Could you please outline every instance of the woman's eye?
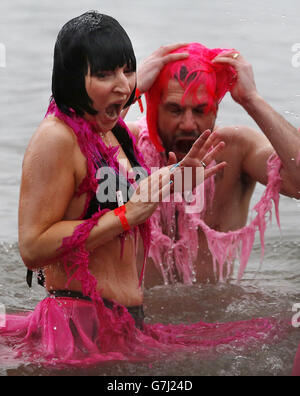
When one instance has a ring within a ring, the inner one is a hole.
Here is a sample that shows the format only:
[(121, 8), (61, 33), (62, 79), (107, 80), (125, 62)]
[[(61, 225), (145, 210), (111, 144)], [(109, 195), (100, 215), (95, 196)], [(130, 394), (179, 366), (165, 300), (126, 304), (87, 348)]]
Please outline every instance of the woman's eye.
[(125, 74), (133, 74), (135, 71), (129, 68), (126, 68), (124, 71)]
[(96, 77), (102, 79), (108, 77), (110, 72), (98, 72), (96, 75)]

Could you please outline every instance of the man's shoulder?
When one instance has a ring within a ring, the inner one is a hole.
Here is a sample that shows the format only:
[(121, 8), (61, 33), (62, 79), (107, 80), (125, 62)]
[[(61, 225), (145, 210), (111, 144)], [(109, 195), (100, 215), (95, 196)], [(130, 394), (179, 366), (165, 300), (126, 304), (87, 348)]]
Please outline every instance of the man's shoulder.
[(231, 139), (232, 141), (236, 141), (238, 142), (242, 140), (246, 143), (248, 141), (249, 143), (255, 139), (259, 138), (265, 140), (267, 140), (266, 136), (259, 130), (253, 128), (246, 125), (229, 125), (231, 126), (217, 127), (216, 130), (224, 139)]
[(217, 126), (216, 131), (223, 140), (227, 143), (239, 143), (242, 141), (245, 143), (251, 140), (251, 136), (254, 132), (254, 134), (260, 133), (258, 131), (254, 130), (254, 129), (244, 125), (230, 125), (232, 126), (228, 126), (218, 127)]
[(232, 126), (228, 126), (220, 127), (216, 128), (216, 131), (225, 142), (226, 144), (235, 145), (239, 145), (243, 144), (244, 148), (249, 147), (254, 143), (259, 143), (257, 142), (268, 144), (269, 142), (265, 135), (260, 131), (251, 127), (243, 125), (234, 125)]

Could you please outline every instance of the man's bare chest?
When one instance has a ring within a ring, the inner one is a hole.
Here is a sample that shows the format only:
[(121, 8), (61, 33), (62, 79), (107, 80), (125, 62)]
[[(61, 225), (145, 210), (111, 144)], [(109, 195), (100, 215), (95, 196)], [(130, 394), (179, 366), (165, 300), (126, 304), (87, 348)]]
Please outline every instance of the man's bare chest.
[(218, 231), (226, 232), (229, 230), (233, 230), (242, 227), (246, 224), (251, 198), (256, 184), (245, 174), (241, 173), (239, 168), (233, 163), (228, 162), (228, 167), (214, 176), (214, 186), (213, 199), (208, 201), (208, 197), (212, 196), (211, 192), (206, 190), (206, 208), (205, 213), (202, 219), (209, 227)]

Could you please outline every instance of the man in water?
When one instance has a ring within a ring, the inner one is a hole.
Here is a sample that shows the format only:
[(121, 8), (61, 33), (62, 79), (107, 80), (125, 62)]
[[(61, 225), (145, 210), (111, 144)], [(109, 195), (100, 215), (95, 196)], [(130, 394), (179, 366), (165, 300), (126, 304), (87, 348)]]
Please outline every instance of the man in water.
[[(189, 53), (189, 57), (180, 61), (167, 64), (162, 70), (152, 87), (146, 94), (147, 104), (147, 118), (129, 126), (137, 137), (139, 146), (149, 167), (162, 166), (171, 158), (174, 163), (181, 160), (189, 150), (193, 142), (207, 129), (213, 130), (217, 135), (216, 144), (222, 140), (226, 143), (225, 149), (215, 161), (228, 163), (228, 167), (205, 184), (205, 204), (201, 213), (190, 214), (186, 212), (186, 204), (174, 203), (170, 211), (162, 203), (152, 218), (153, 234), (153, 241), (150, 253), (151, 259), (146, 272), (146, 286), (179, 281), (188, 284), (195, 282), (212, 282), (227, 280), (232, 272), (234, 261), (240, 253), (240, 263), (239, 278), (243, 273), (251, 252), (256, 231), (260, 231), (263, 245), (263, 238), (266, 225), (266, 217), (272, 210), (272, 200), (274, 200), (279, 224), (278, 207), (279, 193), (300, 200), (300, 164), (297, 160), (300, 150), (300, 133), (271, 108), (257, 92), (251, 65), (235, 50), (211, 50), (199, 44), (190, 44), (179, 49), (178, 52)], [(263, 133), (246, 126), (236, 126), (216, 127), (216, 121), (219, 104), (227, 91), (231, 92), (232, 98), (245, 109), (256, 122)], [(251, 198), (257, 182), (267, 186), (264, 196), (255, 208), (257, 216), (250, 224), (246, 226)], [(162, 48), (149, 58), (152, 66), (155, 58), (159, 59), (165, 49)], [(138, 83), (141, 92), (144, 92), (142, 71)], [(141, 68), (147, 70), (147, 60)]]

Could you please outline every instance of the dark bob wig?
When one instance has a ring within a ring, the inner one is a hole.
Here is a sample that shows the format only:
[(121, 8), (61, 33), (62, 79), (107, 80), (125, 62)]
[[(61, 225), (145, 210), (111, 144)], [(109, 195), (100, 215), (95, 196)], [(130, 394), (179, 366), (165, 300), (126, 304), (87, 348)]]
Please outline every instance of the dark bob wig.
[[(78, 116), (83, 116), (85, 112), (91, 115), (96, 115), (97, 111), (92, 107), (92, 102), (87, 93), (85, 87), (85, 77), (88, 73), (89, 67), (91, 75), (95, 75), (98, 71), (109, 71), (127, 65), (132, 71), (136, 71), (136, 60), (131, 41), (125, 31), (115, 19), (109, 16), (101, 14), (95, 11), (90, 11), (70, 21), (63, 27), (58, 36), (55, 47), (54, 56), (54, 62), (52, 80), (52, 95), (59, 109), (66, 114), (70, 116), (70, 108), (74, 110)], [(131, 105), (135, 97), (135, 89), (126, 105), (127, 106)]]

